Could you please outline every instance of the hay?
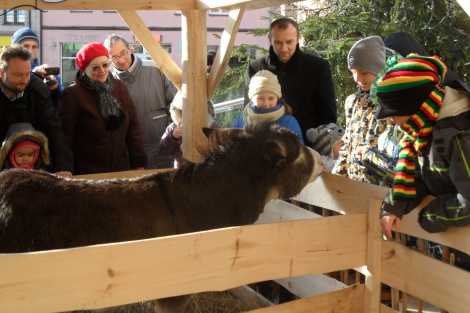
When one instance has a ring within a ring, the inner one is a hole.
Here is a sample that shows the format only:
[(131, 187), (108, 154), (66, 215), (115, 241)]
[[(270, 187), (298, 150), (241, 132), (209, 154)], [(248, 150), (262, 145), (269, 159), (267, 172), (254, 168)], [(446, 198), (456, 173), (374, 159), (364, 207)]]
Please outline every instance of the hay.
[[(240, 299), (234, 296), (227, 291), (221, 292), (210, 292), (195, 294), (191, 300), (196, 309), (195, 313), (239, 313), (257, 309), (264, 307), (256, 297), (243, 299)], [(84, 310), (80, 311), (73, 311), (73, 313), (159, 313), (156, 309), (156, 300), (148, 301), (131, 304), (123, 306), (88, 311)]]

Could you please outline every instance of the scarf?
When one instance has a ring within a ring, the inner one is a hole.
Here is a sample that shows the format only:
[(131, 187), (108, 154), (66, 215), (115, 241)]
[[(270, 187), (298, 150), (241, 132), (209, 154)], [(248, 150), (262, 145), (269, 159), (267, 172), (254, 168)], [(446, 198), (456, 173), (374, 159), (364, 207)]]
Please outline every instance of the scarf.
[(98, 82), (93, 80), (83, 73), (84, 80), (92, 89), (96, 91), (98, 98), (98, 104), (101, 114), (105, 121), (107, 130), (114, 130), (119, 128), (126, 117), (116, 98), (112, 94), (114, 88), (113, 79), (109, 74), (105, 83)]
[[(257, 113), (249, 106), (253, 105), (251, 104), (245, 106), (245, 108), (243, 112), (243, 119), (246, 125), (255, 125), (259, 122), (266, 121), (272, 121), (274, 122), (281, 118), (285, 113), (285, 108), (284, 106), (279, 104), (273, 108), (274, 110), (270, 112), (266, 113)], [(278, 105), (280, 108), (276, 109)], [(256, 108), (261, 111), (260, 108)], [(272, 110), (270, 109), (264, 109), (267, 110)]]
[(414, 161), (415, 156), (423, 156), (424, 149), (427, 145), (434, 126), (439, 115), (439, 113), (445, 93), (445, 91), (437, 86), (436, 86), (429, 96), (425, 101), (417, 112), (406, 122), (400, 128), (405, 134), (399, 145), (399, 158), (396, 167), (396, 171), (393, 188), (393, 199), (406, 200), (414, 199), (416, 195), (416, 191), (414, 183), (415, 164)]

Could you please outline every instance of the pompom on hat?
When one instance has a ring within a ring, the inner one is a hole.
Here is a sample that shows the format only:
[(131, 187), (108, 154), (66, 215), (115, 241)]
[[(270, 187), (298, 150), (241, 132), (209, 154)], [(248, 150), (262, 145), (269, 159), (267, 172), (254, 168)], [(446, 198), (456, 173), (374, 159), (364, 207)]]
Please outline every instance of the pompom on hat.
[(322, 125), (321, 126), (307, 130), (306, 135), (307, 139), (312, 143), (312, 148), (317, 151), (321, 155), (332, 156), (333, 148), (337, 143), (341, 141), (344, 134), (344, 130), (333, 123)]
[(95, 58), (101, 56), (106, 56), (109, 60), (109, 55), (108, 51), (104, 45), (100, 43), (96, 42), (92, 42), (82, 47), (77, 53), (75, 62), (82, 72), (83, 71), (84, 71), (88, 64)]
[(258, 72), (251, 78), (249, 86), (248, 97), (251, 99), (254, 95), (265, 92), (275, 94), (280, 100), (282, 96), (281, 88), (276, 75), (267, 70), (262, 70)]
[(442, 100), (444, 91), (440, 87), (447, 70), (443, 62), (436, 56), (432, 57), (420, 56), (416, 54), (411, 54), (388, 70), (386, 74), (378, 84), (377, 91), (378, 100), (380, 107), (376, 114), (377, 119), (393, 116), (406, 116), (415, 114), (426, 100), (432, 103), (439, 102), (439, 107)]
[(16, 31), (13, 35), (11, 39), (11, 44), (21, 44), (26, 41), (30, 41), (29, 40), (37, 42), (39, 46), (39, 38), (37, 34), (32, 30), (31, 29), (26, 27), (27, 28), (22, 28)]

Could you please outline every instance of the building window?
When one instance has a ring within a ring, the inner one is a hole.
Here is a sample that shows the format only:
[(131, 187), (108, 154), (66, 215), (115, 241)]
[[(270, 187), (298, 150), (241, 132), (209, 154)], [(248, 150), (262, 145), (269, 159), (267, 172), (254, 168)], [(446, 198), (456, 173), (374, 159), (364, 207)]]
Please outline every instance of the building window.
[(14, 10), (10, 11), (6, 10), (3, 10), (3, 20), (2, 24), (5, 25), (25, 25), (26, 21), (26, 10)]
[(229, 11), (218, 9), (212, 9), (209, 11), (209, 15), (221, 15), (225, 16), (229, 15)]
[(75, 61), (77, 52), (86, 44), (84, 43), (63, 43), (62, 46), (61, 62), (62, 70), (61, 68), (62, 78), (62, 85), (64, 88), (70, 86), (78, 70)]

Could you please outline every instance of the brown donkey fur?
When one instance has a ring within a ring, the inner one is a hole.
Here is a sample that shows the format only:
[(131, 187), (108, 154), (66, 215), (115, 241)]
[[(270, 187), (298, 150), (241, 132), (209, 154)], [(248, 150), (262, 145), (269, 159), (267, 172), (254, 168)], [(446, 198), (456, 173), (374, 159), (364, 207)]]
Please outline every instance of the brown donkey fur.
[[(68, 248), (165, 236), (254, 223), (262, 212), (266, 203), (274, 199), (286, 199), (295, 196), (310, 182), (320, 175), (323, 164), (318, 154), (302, 145), (295, 134), (285, 129), (268, 124), (261, 124), (250, 129), (203, 130), (209, 140), (209, 149), (202, 151), (203, 161), (196, 163), (186, 162), (177, 170), (149, 175), (136, 179), (121, 179), (97, 181), (65, 179), (43, 172), (14, 169), (0, 173), (0, 253), (15, 253)], [(190, 295), (158, 300), (163, 312), (192, 312), (188, 305)]]

